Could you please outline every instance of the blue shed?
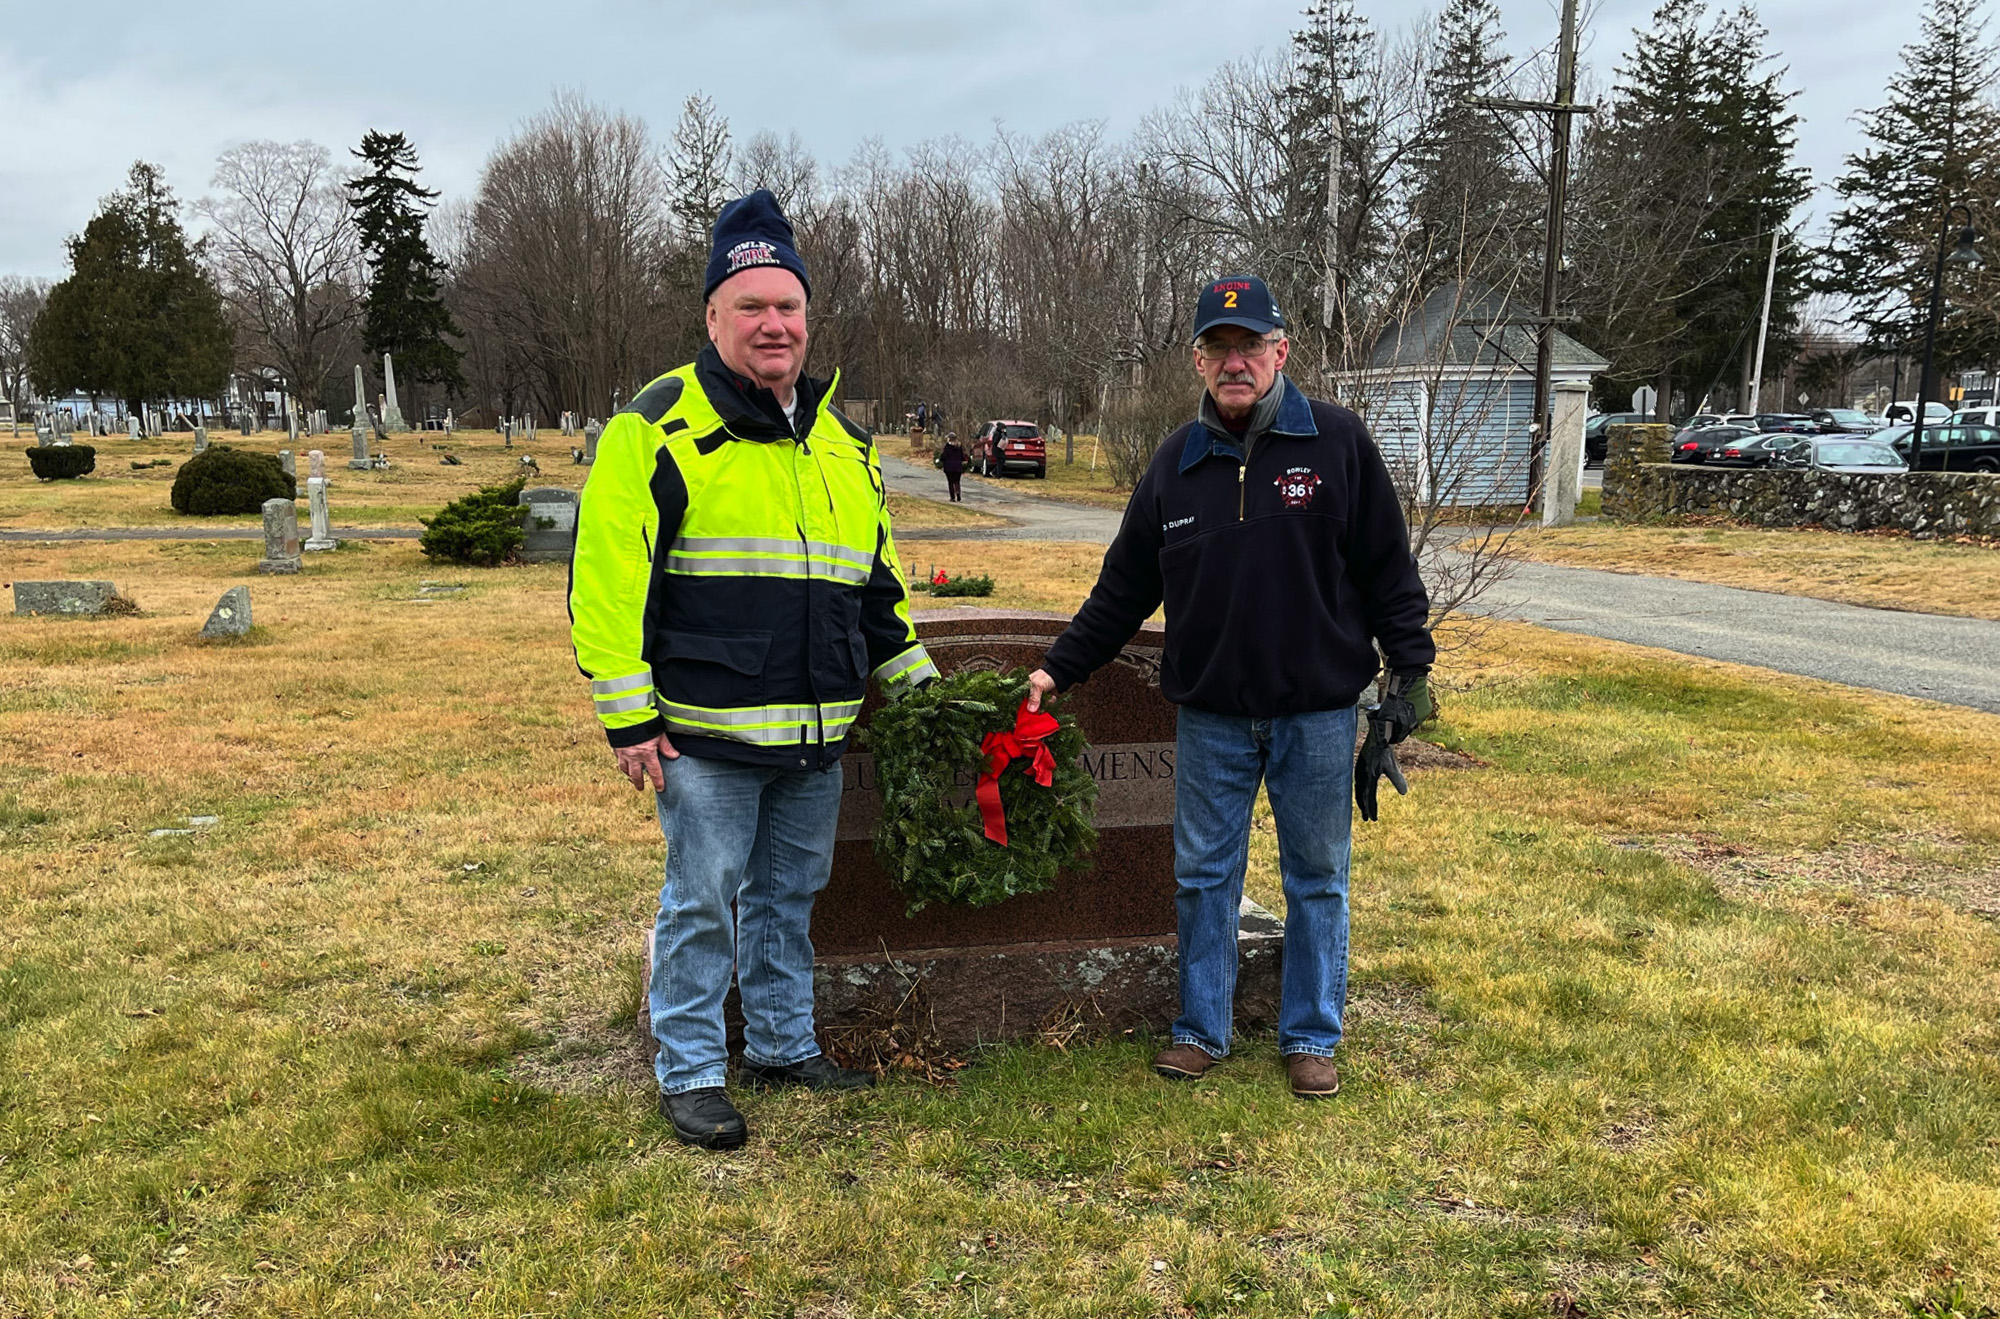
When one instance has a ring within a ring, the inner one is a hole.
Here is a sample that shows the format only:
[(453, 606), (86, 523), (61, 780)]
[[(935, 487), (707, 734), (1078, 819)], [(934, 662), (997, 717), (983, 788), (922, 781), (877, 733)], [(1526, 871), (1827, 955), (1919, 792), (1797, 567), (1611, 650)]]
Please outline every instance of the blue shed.
[[(1536, 313), (1481, 283), (1457, 280), (1434, 290), (1414, 313), (1389, 324), (1376, 339), (1368, 368), (1347, 378), (1341, 400), (1363, 415), (1398, 481), (1422, 501), (1454, 506), (1519, 507), (1527, 502), (1536, 352)], [(1609, 361), (1560, 331), (1555, 335), (1552, 376), (1552, 453), (1573, 453), (1579, 466), (1591, 375), (1609, 367)]]

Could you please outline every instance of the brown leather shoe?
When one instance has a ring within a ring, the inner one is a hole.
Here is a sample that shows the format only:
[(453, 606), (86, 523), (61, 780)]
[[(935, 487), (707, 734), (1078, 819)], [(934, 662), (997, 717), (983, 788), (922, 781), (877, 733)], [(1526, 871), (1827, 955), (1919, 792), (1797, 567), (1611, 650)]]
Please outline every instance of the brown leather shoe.
[(1197, 1046), (1190, 1044), (1175, 1044), (1155, 1055), (1152, 1061), (1153, 1069), (1161, 1076), (1170, 1080), (1187, 1081), (1200, 1079), (1217, 1062), (1215, 1058)]
[(1301, 1053), (1287, 1056), (1286, 1060), (1291, 1092), (1295, 1097), (1306, 1100), (1330, 1099), (1340, 1091), (1340, 1078), (1336, 1067), (1331, 1059), (1315, 1055)]

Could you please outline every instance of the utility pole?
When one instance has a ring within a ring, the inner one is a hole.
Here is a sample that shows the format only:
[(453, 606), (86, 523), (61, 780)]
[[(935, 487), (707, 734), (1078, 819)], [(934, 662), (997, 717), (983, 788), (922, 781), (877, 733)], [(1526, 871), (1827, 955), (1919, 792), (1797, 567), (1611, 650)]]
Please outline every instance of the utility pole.
[(1500, 98), (1472, 98), (1471, 104), (1485, 108), (1544, 113), (1551, 117), (1551, 137), (1542, 296), (1539, 317), (1527, 501), (1531, 507), (1543, 483), (1552, 389), (1552, 363), (1562, 260), (1564, 223), (1569, 176), (1572, 120), (1575, 115), (1594, 113), (1594, 107), (1575, 105), (1577, 31), (1576, 0), (1563, 0), (1560, 19), (1555, 96), (1551, 102), (1534, 102)]
[(1778, 252), (1781, 244), (1781, 230), (1774, 231), (1764, 290), (1758, 339), (1749, 391), (1749, 405), (1747, 411), (1754, 416), (1759, 411), (1761, 384)]

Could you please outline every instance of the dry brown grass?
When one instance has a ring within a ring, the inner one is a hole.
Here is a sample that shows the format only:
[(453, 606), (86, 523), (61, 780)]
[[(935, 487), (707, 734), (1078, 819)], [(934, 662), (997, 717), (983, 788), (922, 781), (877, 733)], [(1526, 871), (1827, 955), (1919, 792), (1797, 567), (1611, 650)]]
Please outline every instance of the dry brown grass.
[[(638, 944), (658, 886), (661, 843), (648, 801), (618, 782), (567, 649), (561, 565), (442, 571), (406, 543), (358, 542), (283, 580), (254, 577), (254, 543), (6, 545), (8, 576), (112, 578), (144, 612), (100, 621), (0, 617), (0, 1313), (992, 1313), (1320, 1313), (1530, 1315), (1560, 1288), (1575, 1312), (1876, 1316), (1950, 1269), (1990, 1300), (1999, 1281), (2000, 933), (1960, 905), (2000, 854), (2000, 718), (1504, 624), (1441, 685), (1439, 741), (1486, 762), (1477, 772), (1425, 772), (1355, 837), (1354, 1010), (1337, 1105), (1291, 1103), (1269, 1038), (1253, 1039), (1199, 1091), (1167, 1091), (1147, 1076), (1145, 1039), (986, 1052), (946, 1090), (895, 1077), (865, 1096), (742, 1095), (757, 1142), (726, 1159), (688, 1154), (662, 1133), (632, 1041)], [(1073, 608), (1100, 556), (1093, 547), (928, 541), (912, 548), (952, 571), (993, 571), (1000, 605)], [(223, 588), (249, 581), (259, 630), (242, 645), (201, 646), (193, 634)], [(1724, 883), (1678, 839), (1734, 857), (1792, 857), (1770, 883)], [(1272, 838), (1259, 827), (1251, 884), (1275, 902)], [(148, 836), (196, 814), (221, 817), (190, 836)]]
[(891, 519), (896, 529), (965, 529), (1006, 526), (1006, 519), (973, 510), (965, 505), (896, 493), (888, 495)]
[(1920, 541), (1904, 536), (1843, 533), (1817, 529), (1767, 529), (1725, 526), (1599, 524), (1549, 530), (1525, 529), (1512, 539), (1513, 553), (1537, 561), (1699, 581), (1866, 606), (2000, 620), (2000, 549), (1971, 542)]

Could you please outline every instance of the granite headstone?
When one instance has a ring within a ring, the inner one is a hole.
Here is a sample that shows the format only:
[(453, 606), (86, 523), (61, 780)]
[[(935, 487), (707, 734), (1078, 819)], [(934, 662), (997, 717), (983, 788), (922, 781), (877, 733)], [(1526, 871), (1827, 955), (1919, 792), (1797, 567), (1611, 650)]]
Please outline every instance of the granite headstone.
[(517, 501), (524, 509), (524, 543), (517, 556), (522, 562), (568, 562), (575, 544), (579, 491), (554, 487), (534, 487), (522, 490)]

